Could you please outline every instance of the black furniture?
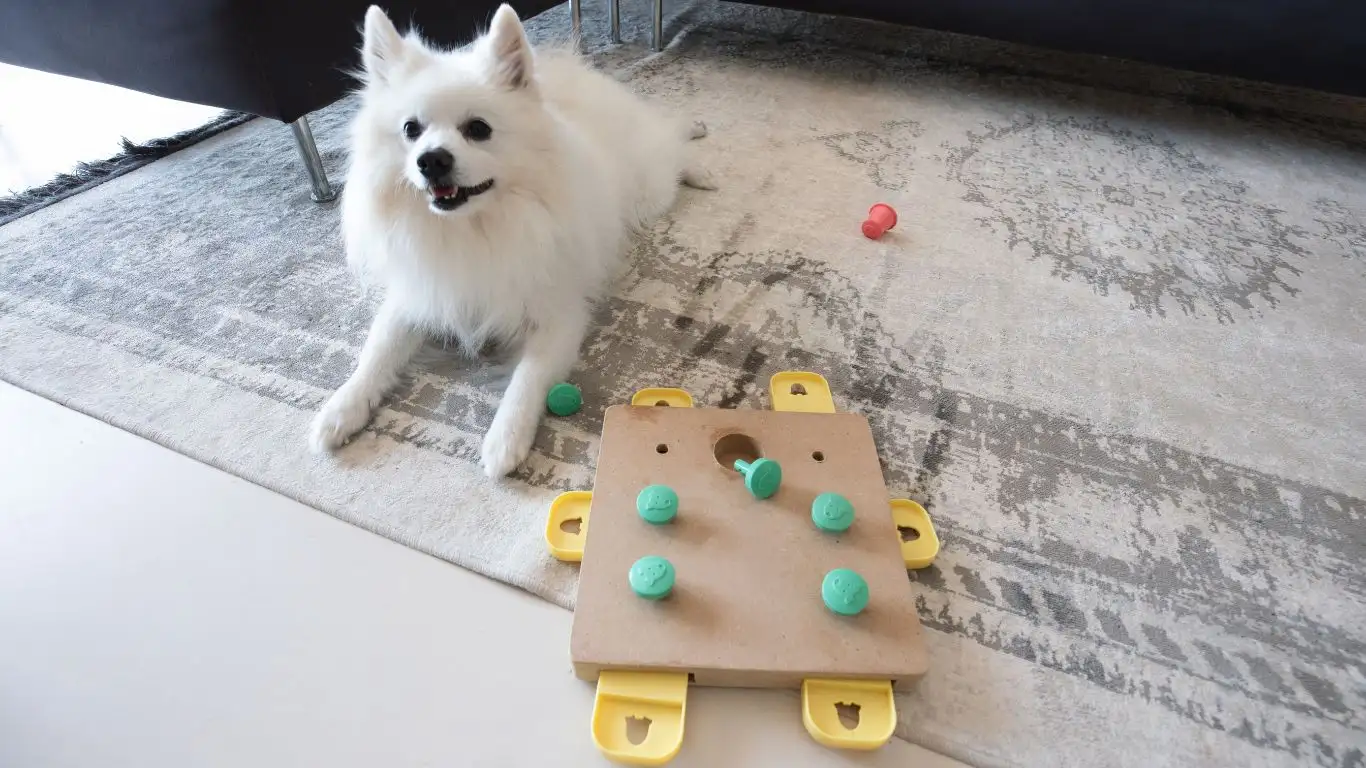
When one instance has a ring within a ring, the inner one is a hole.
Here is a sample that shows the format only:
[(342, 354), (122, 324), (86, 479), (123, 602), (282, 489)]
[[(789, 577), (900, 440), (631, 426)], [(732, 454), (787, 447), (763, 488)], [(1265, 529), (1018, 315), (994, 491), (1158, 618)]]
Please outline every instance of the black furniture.
[[(116, 85), (143, 92), (277, 119), (291, 125), (310, 175), (315, 200), (333, 200), (335, 193), (325, 176), (305, 115), (338, 99), (354, 85), (344, 73), (359, 64), (360, 24), (372, 0), (288, 0), (272, 3), (261, 0), (0, 0), (0, 62)], [(448, 46), (468, 41), (490, 18), (501, 0), (378, 0), (401, 26), (410, 19), (417, 19), (426, 38)], [(529, 17), (557, 4), (558, 0), (514, 0), (518, 13)], [(578, 0), (573, 7), (577, 29)]]
[[(753, 4), (879, 20), (1069, 51), (1116, 57), (1189, 70), (1282, 84), (1359, 97), (1366, 96), (1366, 0), (744, 0)], [(650, 0), (654, 7), (653, 45), (657, 51), (663, 46), (662, 24), (663, 0)], [(613, 41), (619, 41), (618, 0), (610, 0)]]
[(1353, 96), (1366, 96), (1366, 1), (1353, 0), (944, 0), (937, 2), (911, 2), (904, 0), (758, 0), (757, 4), (868, 18), (955, 32), (1049, 48), (1128, 59), (1195, 71), (1295, 86)]

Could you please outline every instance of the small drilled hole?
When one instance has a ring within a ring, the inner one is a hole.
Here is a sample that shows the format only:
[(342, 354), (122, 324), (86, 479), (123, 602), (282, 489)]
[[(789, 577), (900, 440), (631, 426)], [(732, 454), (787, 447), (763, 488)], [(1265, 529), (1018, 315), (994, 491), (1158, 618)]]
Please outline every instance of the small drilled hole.
[(757, 442), (752, 438), (744, 434), (734, 433), (721, 437), (714, 446), (714, 455), (719, 464), (726, 469), (734, 470), (735, 461), (740, 460), (751, 464), (762, 455)]
[(669, 450), (667, 444), (661, 444), (656, 445), (656, 452), (660, 454), (667, 454)]
[(898, 526), (898, 532), (903, 542), (909, 542), (917, 540), (920, 538), (920, 532), (913, 527), (907, 526)]
[(648, 736), (649, 730), (652, 723), (651, 719), (647, 717), (638, 718), (633, 716), (625, 717), (626, 725), (626, 735), (631, 744), (636, 745), (642, 744)]
[(806, 389), (803, 384), (797, 383), (793, 383), (790, 388), (790, 393), (793, 395), (806, 395), (807, 393)]
[(814, 451), (811, 455), (813, 460), (817, 462), (822, 462), (826, 459), (822, 451)]
[(847, 729), (851, 731), (856, 730), (860, 722), (860, 705), (842, 702), (834, 704), (841, 724)]
[(658, 407), (668, 407), (671, 405), (666, 401), (661, 399), (661, 400), (656, 401), (655, 406)]
[(561, 531), (571, 535), (576, 535), (581, 532), (582, 518), (573, 518), (562, 521), (559, 526)]

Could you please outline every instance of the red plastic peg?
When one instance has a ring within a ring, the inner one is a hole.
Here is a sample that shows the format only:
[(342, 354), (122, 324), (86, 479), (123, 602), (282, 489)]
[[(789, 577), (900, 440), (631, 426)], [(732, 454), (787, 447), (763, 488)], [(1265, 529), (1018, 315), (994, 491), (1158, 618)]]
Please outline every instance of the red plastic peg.
[(869, 239), (879, 239), (885, 232), (894, 228), (897, 222), (897, 214), (892, 207), (884, 203), (877, 203), (872, 206), (869, 212), (869, 217), (862, 223), (862, 232)]

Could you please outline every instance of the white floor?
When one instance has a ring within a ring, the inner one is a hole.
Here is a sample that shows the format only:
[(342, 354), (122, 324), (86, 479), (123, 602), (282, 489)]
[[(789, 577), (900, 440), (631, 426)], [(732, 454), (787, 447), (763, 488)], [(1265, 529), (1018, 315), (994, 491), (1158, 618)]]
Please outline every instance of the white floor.
[(0, 197), (44, 183), (59, 173), (69, 171), (80, 161), (102, 160), (118, 154), (122, 136), (136, 143), (169, 136), (206, 123), (220, 113), (220, 109), (166, 99), (111, 86), (0, 64)]
[[(571, 613), (335, 520), (322, 513), (28, 393), (0, 383), (0, 420), (7, 434), (0, 448), (0, 767), (56, 767), (323, 766), (604, 766), (588, 735), (593, 687), (572, 677), (567, 658)], [(677, 766), (881, 766), (945, 768), (959, 764), (898, 740), (872, 754), (837, 753), (816, 746), (801, 727), (796, 693), (697, 689), (690, 694), (685, 745)]]

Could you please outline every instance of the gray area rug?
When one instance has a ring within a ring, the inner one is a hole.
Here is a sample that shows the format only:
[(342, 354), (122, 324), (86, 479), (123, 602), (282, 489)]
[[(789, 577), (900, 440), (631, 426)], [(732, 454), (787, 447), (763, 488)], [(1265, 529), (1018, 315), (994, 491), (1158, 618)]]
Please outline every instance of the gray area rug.
[[(258, 120), (0, 228), (0, 376), (416, 548), (570, 606), (577, 572), (548, 558), (540, 536), (546, 504), (557, 490), (590, 487), (602, 411), (644, 385), (681, 385), (706, 405), (763, 408), (768, 375), (791, 367), (825, 372), (842, 408), (867, 414), (875, 428), (891, 490), (926, 502), (945, 542), (937, 564), (911, 578), (931, 644), (932, 670), (914, 694), (902, 697), (899, 735), (980, 766), (1363, 766), (1366, 697), (1366, 154), (1359, 129), (1338, 121), (1218, 107), (1219, 83), (1165, 73), (1120, 76), (1146, 91), (1108, 90), (1022, 74), (1047, 56), (905, 30), (730, 5), (705, 5), (674, 19), (671, 50), (648, 58), (638, 43), (598, 55), (640, 90), (710, 122), (704, 152), (723, 186), (718, 193), (685, 192), (677, 211), (642, 240), (587, 344), (578, 377), (589, 405), (575, 418), (548, 420), (524, 473), (501, 486), (483, 480), (475, 460), (500, 390), (487, 367), (435, 353), (357, 441), (333, 460), (305, 453), (307, 420), (349, 371), (375, 299), (358, 295), (343, 267), (335, 208), (312, 205), (287, 129)], [(348, 102), (313, 117), (327, 160), (339, 171)], [(897, 205), (903, 223), (880, 243), (859, 236), (861, 216), (878, 199)], [(542, 36), (564, 31), (562, 8), (533, 25)], [(591, 4), (585, 19), (599, 49), (603, 10)], [(642, 20), (631, 15), (627, 32), (643, 41)]]

